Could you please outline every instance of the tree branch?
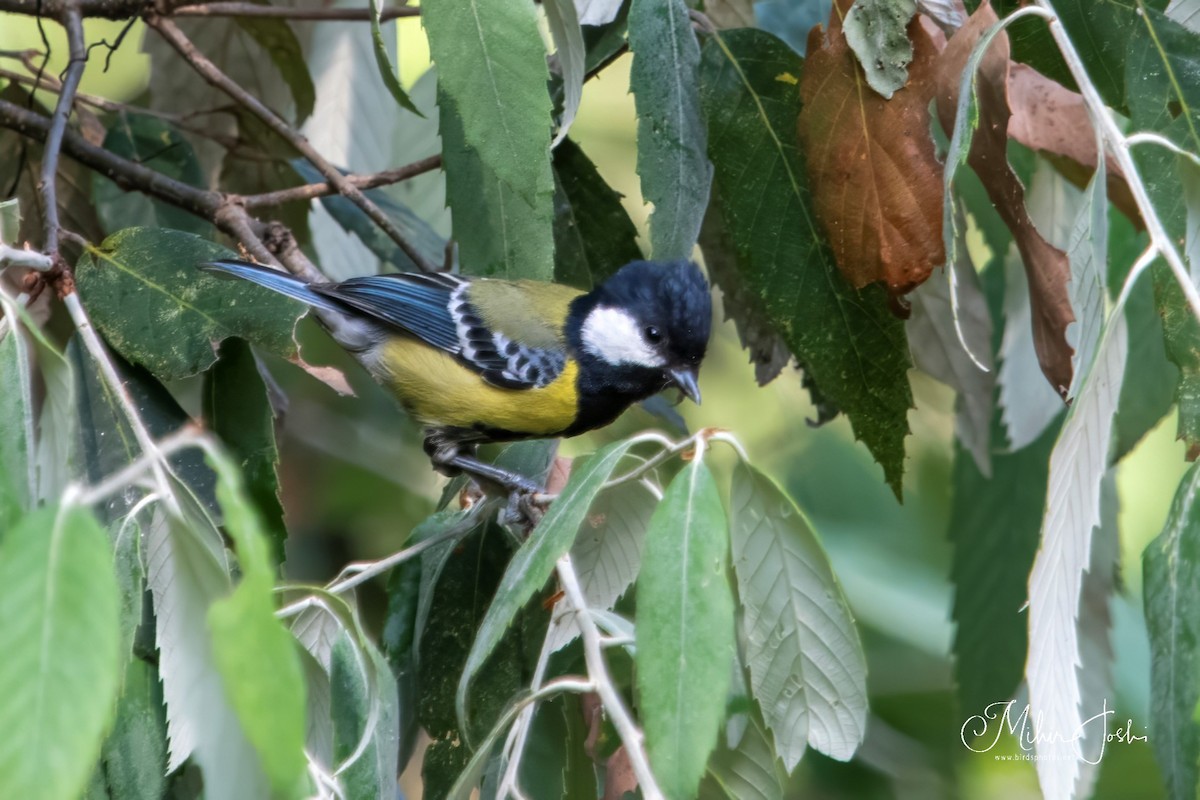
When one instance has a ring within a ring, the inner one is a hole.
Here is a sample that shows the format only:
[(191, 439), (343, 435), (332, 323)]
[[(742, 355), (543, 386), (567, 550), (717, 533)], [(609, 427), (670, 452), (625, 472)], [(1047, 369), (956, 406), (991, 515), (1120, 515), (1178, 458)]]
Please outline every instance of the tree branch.
[[(371, 174), (361, 175), (352, 174), (343, 176), (346, 182), (361, 190), (365, 190), (396, 183), (439, 168), (443, 162), (439, 153), (403, 166)], [(338, 189), (329, 182), (323, 182), (294, 187), (261, 194), (240, 196), (236, 199), (247, 208), (254, 208), (311, 199), (338, 193)]]
[(60, 94), (46, 135), (39, 186), (43, 206), (44, 230), (44, 251), (53, 258), (58, 252), (59, 224), (56, 184), (58, 161), (76, 93), (86, 64), (86, 44), (84, 39), (82, 15), (76, 0), (68, 0), (62, 19), (67, 32), (69, 51), (69, 60)]
[[(259, 18), (280, 18), (301, 21), (371, 21), (371, 14), (369, 8), (295, 8), (259, 5), (247, 2), (214, 2), (201, 5), (186, 5), (175, 8), (171, 15), (175, 17), (236, 17)], [(419, 7), (394, 6), (381, 9), (381, 23), (396, 19), (420, 16)]]
[(307, 139), (255, 97), (231, 79), (197, 49), (188, 37), (169, 19), (158, 16), (147, 16), (147, 24), (161, 35), (189, 64), (206, 82), (225, 93), (260, 119), (273, 131), (287, 141), (317, 169), (338, 192), (348, 198), (385, 232), (420, 269), (427, 272), (436, 271), (436, 266), (431, 263), (411, 244), (377, 205), (368, 198), (335, 167), (316, 151)]

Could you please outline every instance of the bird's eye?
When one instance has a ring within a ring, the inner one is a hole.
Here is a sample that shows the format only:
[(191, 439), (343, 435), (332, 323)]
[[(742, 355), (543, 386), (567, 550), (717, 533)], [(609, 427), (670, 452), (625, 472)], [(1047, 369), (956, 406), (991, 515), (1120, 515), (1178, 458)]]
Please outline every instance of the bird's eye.
[(647, 342), (652, 344), (656, 344), (660, 342), (662, 338), (662, 336), (658, 328), (654, 326), (647, 326), (644, 330), (644, 336)]

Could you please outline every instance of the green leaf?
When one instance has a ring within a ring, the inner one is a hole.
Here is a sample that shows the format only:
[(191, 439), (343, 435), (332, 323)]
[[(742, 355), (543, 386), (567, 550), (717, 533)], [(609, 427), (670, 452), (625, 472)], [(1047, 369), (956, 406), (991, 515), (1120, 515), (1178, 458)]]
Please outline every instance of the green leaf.
[(556, 134), (551, 146), (556, 148), (564, 141), (580, 105), (585, 77), (586, 47), (574, 0), (546, 0), (543, 5), (551, 33), (556, 46), (556, 55), (562, 80), (563, 106)]
[[(610, 610), (636, 578), (641, 564), (646, 528), (657, 504), (655, 497), (642, 485), (631, 481), (601, 492), (592, 503), (571, 548), (571, 558), (589, 609)], [(561, 618), (558, 629), (554, 634), (553, 648), (559, 650), (580, 634), (571, 616)]]
[[(28, 352), (21, 336), (8, 327), (5, 334), (0, 339), (0, 386), (7, 387), (0, 394), (0, 419), (5, 420), (5, 435), (0, 436), (0, 532), (11, 529), (23, 512), (32, 509), (36, 488), (36, 476), (32, 451), (35, 446), (35, 422), (31, 391), (31, 378)], [(13, 320), (6, 314), (9, 306), (5, 306), (5, 324)]]
[(0, 201), (0, 242), (10, 244), (18, 242), (20, 218), (20, 203), (17, 197)]
[[(1178, 368), (1167, 359), (1162, 321), (1156, 310), (1152, 280), (1144, 275), (1132, 289), (1126, 303), (1126, 315), (1129, 325), (1129, 356), (1121, 388), (1112, 458), (1114, 463), (1123, 458), (1171, 410), (1180, 376)], [(1114, 301), (1119, 294), (1135, 260), (1148, 244), (1148, 235), (1135, 230), (1131, 221), (1117, 210), (1109, 208), (1110, 237), (1108, 279), (1109, 295)]]
[[(172, 125), (160, 118), (121, 110), (115, 114), (104, 139), (104, 149), (190, 186), (203, 187), (206, 181), (191, 143)], [(107, 231), (112, 233), (124, 228), (141, 226), (171, 228), (205, 236), (211, 235), (214, 229), (210, 223), (177, 207), (134, 191), (126, 191), (100, 173), (93, 173), (91, 194), (101, 221)]]
[[(459, 259), (463, 273), (511, 279), (553, 280), (554, 267), (554, 211), (552, 195), (531, 202), (525, 199), (484, 160), (480, 152), (469, 144), (453, 97), (440, 90), (438, 103), (446, 178), (446, 199), (452, 213), (454, 239), (459, 247)], [(515, 0), (513, 6), (522, 4), (526, 0)]]
[(134, 657), (125, 668), (125, 679), (112, 732), (104, 743), (101, 756), (104, 778), (110, 796), (116, 800), (127, 798), (162, 798), (166, 789), (167, 749), (167, 732), (161, 687), (157, 670), (145, 661)]
[(231, 338), (221, 344), (216, 364), (206, 373), (203, 394), (203, 414), (206, 425), (223, 442), (239, 465), (246, 482), (248, 494), (263, 522), (273, 550), (275, 561), (282, 561), (286, 536), (277, 474), (278, 452), (275, 435), (276, 420), (262, 375), (262, 369), (249, 345), (243, 339)]
[(760, 30), (741, 30), (714, 36), (705, 44), (701, 68), (702, 98), (709, 128), (710, 153), (714, 161), (716, 194), (745, 285), (761, 301), (764, 313), (829, 401), (848, 415), (854, 431), (881, 464), (890, 487), (900, 495), (908, 410), (913, 402), (907, 376), (910, 360), (902, 322), (889, 312), (883, 288), (875, 285), (856, 292), (842, 277), (817, 227), (803, 166), (795, 145), (795, 123), (801, 107), (795, 83), (803, 63), (782, 41)]
[(230, 336), (239, 336), (273, 353), (287, 356), (295, 353), (292, 331), (304, 307), (275, 293), (224, 280), (196, 269), (198, 265), (210, 260), (235, 256), (225, 248), (187, 233), (155, 228), (131, 228), (109, 236), (99, 248), (89, 249), (76, 266), (76, 277), (91, 318), (111, 345), (128, 360), (143, 365), (163, 381), (190, 376), (209, 368), (216, 360), (214, 345)]
[[(1193, 34), (1156, 11), (1146, 8), (1138, 16), (1137, 23), (1129, 32), (1129, 55), (1125, 66), (1131, 118), (1136, 128), (1158, 132), (1191, 153), (1200, 154), (1200, 63)], [(1179, 408), (1179, 437), (1186, 441), (1191, 457), (1200, 451), (1200, 329), (1171, 273), (1161, 262), (1152, 267), (1157, 308), (1163, 322), (1167, 356), (1181, 371), (1177, 396)], [(1183, 175), (1176, 156), (1160, 147), (1138, 147), (1133, 153), (1154, 206), (1172, 241), (1187, 244), (1186, 192), (1181, 181)]]
[(649, 221), (652, 257), (659, 260), (688, 259), (692, 253), (708, 201), (713, 168), (708, 160), (705, 123), (701, 112), (697, 75), (700, 53), (685, 0), (632, 0), (628, 20), (630, 47), (634, 54), (630, 76), (630, 90), (634, 95), (638, 118), (638, 150), (637, 167), (644, 199), (655, 206)]
[[(1033, 443), (1016, 451), (991, 453), (991, 478), (984, 475), (960, 443), (956, 447), (952, 478), (953, 494), (948, 531), (954, 550), (951, 574), (954, 595), (952, 615), (956, 625), (952, 651), (959, 704), (966, 716), (982, 714), (988, 705), (1014, 696), (1021, 679), (1027, 651), (1027, 619), (1020, 611), (1028, 595), (1027, 577), (1038, 545), (1049, 467), (1049, 455), (1058, 435), (1059, 423), (1049, 426)], [(994, 436), (1000, 436), (999, 413), (993, 419)]]
[(744, 463), (736, 467), (731, 494), (732, 541), (746, 640), (746, 659), (750, 670), (752, 691), (774, 736), (776, 752), (789, 772), (795, 768), (808, 744), (832, 758), (848, 761), (864, 738), (867, 710), (865, 657), (847, 603), (813, 527), (794, 503), (771, 479)]
[[(380, 75), (386, 87), (398, 104), (419, 116), (424, 116), (413, 103), (400, 83), (396, 66), (392, 63), (384, 37), (381, 25), (380, 15), (382, 6), (379, 0), (368, 0), (371, 14), (371, 31), (374, 54)], [(394, 25), (388, 29), (394, 40), (395, 34)]]
[(843, 29), (847, 42), (862, 66), (864, 75), (871, 88), (888, 99), (908, 82), (908, 65), (913, 59), (913, 48), (907, 34), (907, 27), (916, 12), (916, 0), (855, 0), (843, 19)]
[(642, 569), (637, 582), (636, 657), (638, 698), (650, 763), (666, 797), (689, 797), (695, 794), (725, 715), (724, 699), (731, 682), (731, 665), (735, 651), (733, 599), (727, 576), (730, 531), (718, 488), (704, 461), (696, 458), (674, 478), (648, 524)]
[(234, 18), (238, 26), (249, 35), (265, 50), (289, 89), (296, 108), (295, 123), (298, 127), (312, 114), (315, 102), (315, 90), (300, 42), (287, 20), (278, 18), (261, 18), (238, 16)]
[(365, 650), (357, 655), (348, 634), (344, 631), (335, 642), (332, 652), (330, 679), (334, 730), (334, 755), (340, 765), (357, 752), (369, 724), (374, 725), (365, 749), (343, 774), (347, 798), (389, 797), (394, 792), (398, 773), (396, 732), (399, 709), (395, 685), (385, 659), (368, 640), (364, 640)]
[(1200, 464), (1194, 464), (1180, 482), (1163, 531), (1143, 552), (1145, 614), (1151, 649), (1151, 727), (1150, 742), (1160, 763), (1169, 796), (1176, 798), (1194, 798), (1200, 783), (1197, 755), (1200, 750), (1200, 723), (1192, 717), (1200, 697), (1200, 506), (1195, 503), (1200, 486)]
[[(551, 105), (547, 87), (549, 77), (535, 6), (527, 0), (469, 0), (459, 3), (434, 3), (422, 8), (421, 22), (428, 36), (431, 55), (438, 68), (440, 91), (451, 101), (461, 121), (461, 141), (477, 152), (481, 164), (528, 206), (549, 210), (552, 201), (553, 183), (550, 166)], [(443, 138), (446, 125), (443, 116)]]
[(535, 530), (512, 558), (473, 642), (456, 693), (456, 711), (461, 724), (467, 719), (467, 691), (473, 677), (494, 649), (517, 614), (535, 592), (542, 588), (554, 570), (556, 562), (571, 546), (593, 500), (631, 445), (627, 442), (617, 442), (602, 448), (573, 470), (569, 480)]
[[(368, 249), (384, 263), (390, 265), (397, 271), (419, 271), (419, 266), (356, 205), (346, 197), (337, 194), (321, 197), (321, 204), (343, 229), (356, 235)], [(419, 253), (430, 263), (442, 264), (446, 241), (407, 206), (394, 199), (381, 189), (373, 189), (362, 192), (366, 197), (376, 204)], [(323, 175), (304, 159), (295, 159), (290, 162), (293, 169), (307, 182), (316, 183), (325, 181)]]
[[(1108, 451), (1127, 354), (1127, 327), (1122, 306), (1118, 305), (1106, 321), (1093, 363), (1089, 367), (1078, 397), (1071, 407), (1051, 455), (1046, 509), (1043, 517), (1042, 538), (1030, 573), (1028, 601), (1029, 651), (1025, 672), (1030, 698), (1030, 716), (1042, 718), (1043, 731), (1078, 731), (1085, 719), (1080, 712), (1081, 691), (1077, 667), (1081, 653), (1078, 622), (1083, 576), (1088, 567), (1093, 528), (1101, 523), (1101, 480), (1109, 464)], [(1038, 779), (1044, 794), (1054, 797), (1070, 795), (1080, 775), (1075, 743), (1062, 736), (1036, 741)]]
[(213, 656), (231, 703), (245, 733), (256, 750), (276, 796), (300, 796), (306, 794), (305, 721), (305, 682), (294, 639), (274, 613), (274, 572), (269, 543), (257, 513), (246, 497), (238, 469), (228, 458), (210, 453), (211, 462), (218, 476), (217, 495), (226, 519), (225, 529), (235, 544), (243, 579), (231, 595), (214, 602), (206, 614), (213, 637)]
[(63, 798), (81, 795), (112, 719), (118, 687), (118, 593), (107, 535), (86, 509), (45, 507), (25, 517), (0, 543), (0, 614), (5, 621), (0, 628), (0, 726), (10, 734), (0, 738), (0, 796), (15, 798)]
[(636, 241), (637, 231), (621, 203), (621, 195), (609, 187), (582, 149), (570, 139), (566, 139), (556, 148), (553, 162), (556, 185), (554, 227), (554, 281), (589, 290), (628, 263), (642, 257)]
[[(720, 796), (731, 800), (783, 800), (786, 775), (779, 767), (770, 735), (756, 714), (751, 717), (736, 747), (731, 747), (723, 741), (710, 760), (708, 780), (715, 784)], [(701, 798), (706, 797), (702, 789)]]

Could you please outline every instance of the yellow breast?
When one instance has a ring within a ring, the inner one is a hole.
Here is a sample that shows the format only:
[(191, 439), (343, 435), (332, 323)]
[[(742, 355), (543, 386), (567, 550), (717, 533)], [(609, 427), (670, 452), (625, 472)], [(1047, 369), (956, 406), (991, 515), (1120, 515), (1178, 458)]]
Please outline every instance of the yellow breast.
[(556, 435), (570, 426), (577, 415), (576, 363), (570, 360), (558, 378), (544, 387), (533, 389), (507, 389), (494, 386), (444, 352), (413, 338), (396, 337), (381, 346), (378, 370), (382, 379), (393, 391), (409, 413), (424, 424), (470, 428), (480, 426), (536, 436)]

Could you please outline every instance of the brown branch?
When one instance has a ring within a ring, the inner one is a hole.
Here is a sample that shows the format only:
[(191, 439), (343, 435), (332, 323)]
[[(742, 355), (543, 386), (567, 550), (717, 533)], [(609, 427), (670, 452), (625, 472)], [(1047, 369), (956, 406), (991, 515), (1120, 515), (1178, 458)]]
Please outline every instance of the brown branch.
[[(202, 5), (186, 5), (175, 8), (171, 15), (175, 17), (233, 17), (256, 18), (279, 18), (301, 21), (371, 21), (371, 13), (369, 8), (296, 8), (269, 6), (246, 2), (214, 2)], [(381, 21), (386, 22), (399, 18), (418, 17), (421, 10), (417, 7), (398, 6), (381, 8)]]
[(77, 4), (69, 0), (62, 19), (67, 32), (69, 51), (69, 61), (61, 91), (46, 134), (39, 185), (45, 229), (44, 234), (44, 251), (52, 257), (56, 257), (58, 249), (59, 225), (56, 184), (58, 161), (77, 90), (86, 64), (86, 45), (83, 32), (83, 16)]
[[(74, 132), (66, 131), (62, 139), (62, 150), (79, 162), (113, 181), (126, 190), (137, 190), (181, 208), (200, 217), (211, 220), (217, 208), (225, 201), (220, 193), (197, 188), (173, 179), (135, 162), (123, 158), (90, 143)], [(51, 119), (15, 104), (0, 99), (0, 127), (5, 127), (34, 140), (46, 141), (51, 127)]]
[[(366, 190), (396, 183), (439, 168), (442, 161), (440, 154), (436, 154), (403, 166), (389, 170), (364, 175), (352, 174), (344, 176), (345, 181), (360, 190)], [(246, 208), (253, 208), (276, 205), (288, 202), (307, 200), (338, 193), (338, 189), (328, 182), (323, 182), (294, 187), (261, 194), (238, 196), (237, 201)]]
[(315, 150), (307, 139), (274, 112), (230, 78), (201, 53), (172, 20), (157, 16), (148, 16), (146, 22), (172, 46), (206, 82), (225, 93), (260, 119), (273, 131), (287, 141), (311, 163), (338, 191), (357, 206), (389, 236), (422, 271), (431, 272), (437, 269), (404, 236), (378, 206), (363, 194), (361, 190), (348, 181), (342, 173)]

